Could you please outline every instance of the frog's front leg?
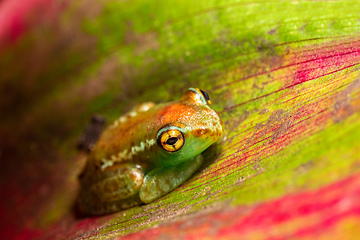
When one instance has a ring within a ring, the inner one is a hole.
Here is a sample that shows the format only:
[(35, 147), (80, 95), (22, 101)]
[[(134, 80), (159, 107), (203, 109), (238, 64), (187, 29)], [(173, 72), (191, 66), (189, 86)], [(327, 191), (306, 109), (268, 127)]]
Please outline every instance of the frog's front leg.
[(150, 172), (145, 176), (143, 184), (140, 189), (139, 194), (140, 198), (142, 202), (147, 203), (151, 202), (157, 199), (171, 191), (180, 185), (184, 182), (199, 168), (203, 161), (202, 155), (201, 154), (179, 165), (165, 168), (159, 168), (155, 169)]

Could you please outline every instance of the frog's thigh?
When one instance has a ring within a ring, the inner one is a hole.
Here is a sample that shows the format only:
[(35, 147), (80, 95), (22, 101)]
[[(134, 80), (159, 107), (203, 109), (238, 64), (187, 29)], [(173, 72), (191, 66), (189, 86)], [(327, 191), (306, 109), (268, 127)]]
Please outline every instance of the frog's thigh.
[(198, 156), (179, 165), (164, 169), (156, 169), (150, 172), (145, 176), (144, 181), (139, 193), (140, 198), (144, 203), (148, 203), (153, 201), (157, 199), (171, 191), (180, 185), (184, 182), (199, 168), (202, 163), (203, 159), (202, 155), (198, 155)]
[(138, 192), (143, 182), (144, 177), (143, 172), (139, 169), (135, 167), (127, 167), (120, 168), (119, 174), (117, 174), (112, 177), (107, 178), (100, 181), (93, 185), (90, 190), (94, 196), (96, 196), (100, 201), (105, 202), (109, 202), (124, 199), (129, 197), (133, 195)]

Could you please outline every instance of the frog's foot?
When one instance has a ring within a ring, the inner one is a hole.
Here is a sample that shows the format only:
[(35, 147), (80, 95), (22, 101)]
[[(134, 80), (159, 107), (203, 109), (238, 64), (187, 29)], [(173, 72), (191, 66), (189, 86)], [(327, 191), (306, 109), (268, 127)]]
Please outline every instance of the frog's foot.
[(147, 203), (151, 202), (157, 199), (171, 191), (180, 185), (184, 182), (199, 168), (203, 161), (202, 155), (201, 154), (179, 165), (166, 168), (161, 168), (155, 169), (147, 174), (144, 179), (144, 182), (140, 189), (139, 195), (142, 202)]
[(122, 171), (112, 177), (106, 178), (94, 184), (90, 189), (91, 195), (97, 198), (102, 202), (110, 202), (128, 198), (138, 192), (143, 182), (144, 177), (143, 173), (140, 168), (126, 166), (120, 169)]
[(93, 115), (91, 119), (91, 124), (88, 125), (85, 130), (81, 137), (79, 139), (77, 144), (77, 148), (80, 150), (84, 150), (88, 152), (90, 152), (94, 146), (103, 130), (106, 121), (105, 117), (98, 115)]

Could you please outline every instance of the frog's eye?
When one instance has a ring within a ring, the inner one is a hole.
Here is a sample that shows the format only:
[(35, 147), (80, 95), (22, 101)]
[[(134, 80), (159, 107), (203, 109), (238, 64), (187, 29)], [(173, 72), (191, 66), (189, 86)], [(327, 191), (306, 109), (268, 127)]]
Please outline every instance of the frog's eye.
[(177, 129), (167, 128), (163, 128), (158, 132), (157, 141), (159, 145), (160, 146), (165, 150), (169, 152), (174, 152), (180, 150), (183, 146), (185, 142), (185, 139), (182, 132), (181, 132)]
[(205, 90), (199, 89), (204, 98), (209, 105), (211, 104), (210, 96), (209, 95)]
[(205, 90), (197, 88), (189, 88), (188, 90), (183, 96), (181, 100), (185, 102), (190, 102), (197, 105), (210, 105), (211, 103), (210, 95)]

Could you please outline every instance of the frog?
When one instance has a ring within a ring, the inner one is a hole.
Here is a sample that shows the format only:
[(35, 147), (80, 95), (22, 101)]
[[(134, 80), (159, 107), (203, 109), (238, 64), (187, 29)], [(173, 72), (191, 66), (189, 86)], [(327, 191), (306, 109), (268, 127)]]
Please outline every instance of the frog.
[(172, 191), (181, 185), (193, 175), (200, 167), (205, 159), (201, 153), (219, 140), (224, 129), (224, 124), (219, 114), (211, 108), (211, 98), (207, 91), (197, 88), (190, 88), (185, 91), (180, 100), (166, 103), (145, 102), (135, 107), (105, 128), (87, 156), (85, 167), (79, 177), (80, 183), (80, 189), (77, 201), (78, 208), (83, 214), (98, 215), (112, 213), (139, 205), (151, 203)]

